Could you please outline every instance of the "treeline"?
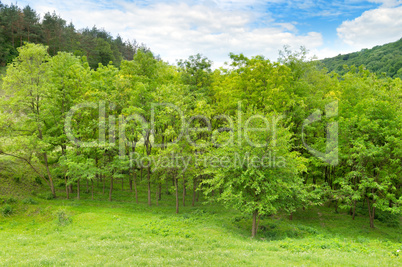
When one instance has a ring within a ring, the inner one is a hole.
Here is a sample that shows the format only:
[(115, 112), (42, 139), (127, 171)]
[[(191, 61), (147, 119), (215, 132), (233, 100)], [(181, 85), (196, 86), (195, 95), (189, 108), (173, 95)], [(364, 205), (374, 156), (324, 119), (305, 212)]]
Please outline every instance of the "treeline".
[(90, 67), (96, 69), (99, 63), (107, 65), (111, 60), (116, 67), (120, 66), (122, 60), (132, 60), (137, 49), (149, 50), (144, 44), (139, 44), (134, 40), (124, 40), (119, 36), (115, 38), (109, 33), (103, 29), (99, 29), (95, 26), (91, 29), (87, 28), (79, 30), (76, 29), (72, 22), (68, 23), (56, 13), (46, 13), (42, 19), (28, 4), (24, 9), (13, 4), (9, 5), (5, 5), (0, 2), (0, 66), (4, 66), (12, 61), (18, 54), (17, 48), (21, 46), (26, 42), (42, 44), (48, 46), (48, 52), (52, 57), (60, 51), (70, 52), (77, 56), (86, 56)]
[(334, 71), (342, 75), (348, 72), (348, 68), (344, 68), (345, 65), (350, 67), (353, 65), (358, 67), (362, 65), (370, 71), (379, 75), (402, 79), (402, 38), (398, 41), (380, 46), (376, 46), (371, 49), (364, 49), (358, 52), (355, 52), (321, 60), (325, 67), (330, 71)]
[(133, 189), (138, 204), (138, 188), (146, 188), (148, 205), (158, 204), (167, 192), (176, 193), (176, 212), (179, 212), (180, 199), (179, 192), (192, 192), (194, 201), (197, 191), (203, 191), (208, 201), (219, 201), (253, 217), (252, 236), (257, 233), (259, 217), (280, 212), (291, 214), (298, 209), (330, 202), (337, 208), (347, 209), (354, 219), (357, 204), (362, 203), (369, 212), (370, 226), (374, 228), (374, 219), (379, 210), (396, 217), (401, 213), (402, 195), (402, 106), (402, 83), (400, 79), (382, 78), (362, 68), (351, 68), (342, 76), (329, 74), (314, 63), (305, 61), (305, 51), (294, 53), (286, 49), (280, 62), (272, 62), (261, 56), (248, 58), (241, 54), (230, 56), (231, 64), (212, 72), (210, 60), (198, 54), (180, 62), (177, 67), (155, 59), (151, 52), (137, 51), (132, 61), (122, 61), (120, 67), (109, 65), (91, 69), (85, 59), (63, 52), (51, 57), (47, 48), (41, 45), (30, 44), (18, 48), (19, 55), (7, 68), (2, 87), (3, 95), (0, 101), (0, 167), (11, 176), (21, 175), (13, 165), (17, 164), (31, 168), (32, 179), (42, 179), (56, 198), (55, 183), (64, 182), (66, 187), (66, 196), (70, 198), (72, 186), (80, 197), (80, 183), (103, 182), (103, 190), (108, 190), (112, 202), (115, 180), (127, 181)]

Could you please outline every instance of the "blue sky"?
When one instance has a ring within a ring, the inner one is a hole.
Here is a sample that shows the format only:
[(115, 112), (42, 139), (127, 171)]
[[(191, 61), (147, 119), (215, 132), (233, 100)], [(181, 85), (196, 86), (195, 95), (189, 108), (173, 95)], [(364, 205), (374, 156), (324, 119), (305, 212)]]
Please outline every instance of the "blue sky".
[[(309, 49), (311, 56), (315, 55), (319, 58), (329, 57), (395, 41), (402, 37), (402, 0), (376, 0), (362, 1), (358, 0), (312, 1), (295, 0), (291, 1), (277, 0), (262, 1), (258, 0), (217, 0), (189, 1), (175, 0), (171, 1), (127, 0), (108, 1), (104, 0), (64, 1), (47, 0), (23, 1), (19, 0), (17, 5), (24, 6), (28, 4), (42, 15), (48, 11), (57, 13), (68, 22), (72, 21), (78, 29), (95, 25), (100, 28), (104, 28), (115, 36), (118, 32), (125, 39), (136, 40), (147, 45), (152, 51), (171, 63), (197, 53), (201, 53), (215, 62), (215, 67), (221, 66), (228, 58), (229, 52), (243, 53), (248, 56), (263, 55), (272, 60), (276, 60), (280, 49), (285, 45), (297, 50), (302, 45)], [(7, 5), (13, 1), (3, 1)]]

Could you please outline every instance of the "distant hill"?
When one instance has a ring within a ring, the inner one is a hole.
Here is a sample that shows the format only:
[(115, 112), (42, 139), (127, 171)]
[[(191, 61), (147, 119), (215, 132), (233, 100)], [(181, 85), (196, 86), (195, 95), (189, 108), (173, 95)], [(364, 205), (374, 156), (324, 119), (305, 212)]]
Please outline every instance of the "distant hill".
[(353, 65), (357, 66), (364, 65), (369, 70), (378, 74), (384, 73), (388, 76), (394, 78), (398, 77), (402, 79), (402, 37), (400, 40), (395, 42), (386, 44), (381, 46), (376, 46), (371, 49), (362, 49), (361, 51), (337, 56), (332, 58), (328, 58), (321, 60), (321, 61), (330, 72), (334, 71), (343, 75), (346, 71), (343, 67), (345, 65), (351, 66)]
[(13, 60), (18, 54), (17, 48), (23, 45), (27, 42), (48, 45), (48, 52), (51, 56), (55, 55), (60, 51), (64, 51), (72, 53), (77, 56), (85, 56), (89, 64), (93, 69), (97, 68), (99, 63), (107, 65), (111, 62), (118, 68), (122, 60), (132, 60), (134, 55), (138, 49), (145, 51), (151, 51), (144, 44), (140, 44), (135, 40), (124, 40), (118, 35), (114, 37), (104, 29), (100, 29), (95, 26), (78, 30), (75, 27), (71, 22), (69, 23), (54, 12), (53, 13), (47, 12), (41, 19), (37, 12), (28, 5), (22, 8), (15, 4), (7, 5), (0, 3), (0, 67), (5, 66)]

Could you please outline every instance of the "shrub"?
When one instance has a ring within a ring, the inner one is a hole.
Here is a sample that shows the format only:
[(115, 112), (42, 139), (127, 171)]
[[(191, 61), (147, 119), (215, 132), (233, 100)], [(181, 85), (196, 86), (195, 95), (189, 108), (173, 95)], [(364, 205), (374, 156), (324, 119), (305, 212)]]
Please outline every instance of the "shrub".
[(10, 204), (18, 202), (17, 201), (15, 198), (11, 197), (10, 197), (4, 201), (6, 202), (4, 203)]
[(5, 205), (2, 210), (3, 217), (4, 216), (10, 216), (13, 212), (13, 207), (9, 205)]
[(316, 235), (320, 233), (314, 228), (308, 226), (300, 225), (299, 225), (295, 227), (299, 228), (298, 229), (304, 232), (306, 232), (310, 234)]
[(24, 204), (37, 204), (39, 203), (32, 198), (30, 197), (25, 199), (21, 202)]
[(50, 200), (54, 199), (54, 197), (52, 193), (48, 192), (49, 193), (40, 194), (39, 197), (46, 200)]
[(395, 214), (392, 214), (388, 212), (382, 211), (380, 211), (375, 214), (377, 218), (376, 219), (384, 223), (389, 227), (395, 227), (395, 228), (399, 227), (399, 216)]
[(56, 215), (57, 215), (57, 221), (58, 225), (63, 226), (64, 226), (68, 225), (72, 223), (72, 218), (66, 213), (64, 212), (66, 211), (58, 211)]

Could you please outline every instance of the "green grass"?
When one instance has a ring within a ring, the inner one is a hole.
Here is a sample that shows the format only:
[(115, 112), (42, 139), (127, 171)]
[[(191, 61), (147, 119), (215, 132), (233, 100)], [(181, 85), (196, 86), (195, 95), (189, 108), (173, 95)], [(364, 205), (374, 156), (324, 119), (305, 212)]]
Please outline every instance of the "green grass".
[[(31, 197), (0, 205), (1, 210), (6, 204), (13, 207), (12, 215), (0, 215), (0, 265), (58, 266), (65, 265), (120, 265), (159, 266), (163, 265), (186, 266), (302, 266), (402, 266), (402, 253), (397, 254), (396, 250), (402, 250), (402, 235), (399, 228), (389, 227), (384, 223), (376, 221), (376, 229), (369, 229), (367, 217), (357, 216), (354, 222), (349, 215), (334, 213), (333, 208), (323, 207), (310, 209), (296, 213), (290, 222), (286, 216), (271, 216), (261, 219), (258, 238), (250, 239), (251, 218), (242, 216), (238, 212), (225, 209), (218, 205), (196, 203), (195, 207), (180, 207), (180, 214), (174, 214), (174, 195), (164, 195), (158, 206), (147, 207), (146, 202), (145, 188), (141, 188), (140, 198), (144, 203), (137, 204), (133, 203), (133, 195), (127, 189), (123, 192), (119, 190), (114, 193), (114, 201), (110, 202), (106, 201), (107, 197), (99, 192), (95, 195), (95, 200), (90, 200), (90, 194), (82, 193), (83, 200), (57, 198), (53, 200), (47, 200), (37, 197)], [(190, 205), (190, 195), (187, 200)]]

